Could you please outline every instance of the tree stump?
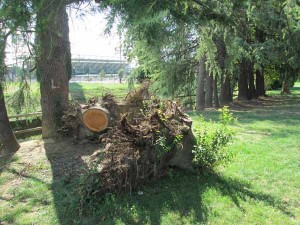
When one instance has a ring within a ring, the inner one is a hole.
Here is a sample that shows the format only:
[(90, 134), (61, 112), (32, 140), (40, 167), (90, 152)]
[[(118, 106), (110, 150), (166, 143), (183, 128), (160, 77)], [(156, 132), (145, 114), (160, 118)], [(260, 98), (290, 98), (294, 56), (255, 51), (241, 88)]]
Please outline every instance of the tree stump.
[(108, 127), (109, 123), (109, 114), (108, 110), (99, 106), (94, 106), (96, 107), (92, 107), (84, 111), (82, 115), (82, 121), (85, 126), (90, 130), (94, 132), (100, 132), (104, 130)]

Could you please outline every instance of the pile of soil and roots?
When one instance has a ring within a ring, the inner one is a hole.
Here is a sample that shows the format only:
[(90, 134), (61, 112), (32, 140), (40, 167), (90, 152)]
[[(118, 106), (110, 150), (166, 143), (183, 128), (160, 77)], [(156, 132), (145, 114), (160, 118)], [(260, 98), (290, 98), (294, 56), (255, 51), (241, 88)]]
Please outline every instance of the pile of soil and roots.
[[(129, 192), (136, 190), (146, 182), (152, 181), (161, 177), (166, 174), (170, 166), (175, 166), (186, 169), (191, 169), (192, 161), (192, 149), (194, 142), (194, 137), (191, 131), (191, 121), (188, 116), (184, 114), (177, 103), (170, 101), (165, 102), (154, 100), (144, 112), (140, 114), (139, 120), (129, 120), (127, 114), (122, 115), (119, 121), (105, 133), (100, 136), (99, 140), (105, 144), (105, 150), (94, 153), (91, 157), (91, 165), (96, 171), (93, 175), (93, 181), (98, 181), (92, 193), (116, 193)], [(94, 179), (96, 175), (97, 179)]]
[[(116, 102), (114, 96), (110, 95), (106, 95), (101, 99), (93, 98), (85, 105), (71, 104), (69, 110), (66, 111), (63, 120), (64, 124), (62, 131), (72, 134), (77, 139), (86, 139), (85, 132), (89, 126), (85, 125), (84, 115), (89, 109), (93, 112), (90, 114), (93, 120), (93, 115), (108, 118), (108, 125), (99, 132), (92, 132), (93, 136), (97, 138), (97, 143), (104, 145), (104, 149), (95, 152), (90, 158), (90, 173), (87, 174), (85, 184), (89, 186), (87, 194), (96, 193), (100, 194), (109, 193), (118, 193), (129, 192), (136, 190), (147, 182), (155, 180), (163, 176), (167, 173), (169, 167), (173, 166), (184, 169), (192, 169), (192, 160), (193, 158), (192, 149), (195, 144), (195, 139), (191, 130), (192, 120), (183, 112), (179, 103), (171, 101), (164, 101), (154, 98), (146, 100), (143, 96), (147, 96), (145, 89), (149, 88), (145, 84), (139, 91), (135, 91), (126, 97), (126, 101), (122, 103)], [(101, 110), (101, 114), (97, 114), (93, 111)]]

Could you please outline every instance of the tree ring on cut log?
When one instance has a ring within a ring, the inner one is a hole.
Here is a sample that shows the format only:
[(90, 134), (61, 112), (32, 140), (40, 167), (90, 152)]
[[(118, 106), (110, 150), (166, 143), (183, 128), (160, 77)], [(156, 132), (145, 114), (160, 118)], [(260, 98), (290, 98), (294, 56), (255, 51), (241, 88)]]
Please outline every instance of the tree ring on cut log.
[(82, 116), (83, 124), (90, 130), (96, 132), (100, 132), (104, 130), (108, 127), (109, 121), (109, 113), (105, 108), (99, 107), (92, 107), (84, 111)]

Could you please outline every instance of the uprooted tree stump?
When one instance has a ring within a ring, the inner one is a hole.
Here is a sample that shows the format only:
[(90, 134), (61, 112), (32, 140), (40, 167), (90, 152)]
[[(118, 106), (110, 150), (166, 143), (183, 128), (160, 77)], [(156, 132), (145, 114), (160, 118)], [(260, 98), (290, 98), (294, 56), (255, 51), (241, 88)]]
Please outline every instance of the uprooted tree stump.
[[(193, 157), (192, 150), (196, 143), (195, 138), (191, 130), (192, 122), (188, 115), (184, 113), (178, 103), (171, 101), (163, 101), (156, 99), (149, 100), (142, 105), (134, 106), (133, 102), (122, 104), (117, 104), (112, 95), (104, 96), (102, 101), (94, 100), (89, 102), (86, 106), (70, 110), (73, 113), (67, 112), (67, 118), (72, 117), (75, 124), (80, 124), (75, 126), (75, 130), (83, 124), (90, 129), (94, 131), (103, 131), (97, 135), (99, 142), (105, 145), (104, 150), (96, 151), (90, 158), (90, 165), (93, 170), (86, 182), (91, 186), (87, 194), (96, 194), (130, 192), (137, 189), (147, 182), (155, 180), (167, 174), (168, 168), (172, 166), (184, 169), (191, 170)], [(82, 118), (80, 123), (80, 115)]]
[[(100, 136), (99, 141), (105, 144), (105, 150), (96, 152), (90, 157), (91, 165), (96, 171), (91, 176), (96, 179), (91, 179), (93, 188), (88, 189), (95, 193), (103, 194), (106, 193), (115, 193), (130, 192), (137, 189), (147, 182), (155, 180), (165, 175), (170, 166), (191, 170), (193, 157), (192, 150), (196, 143), (195, 138), (191, 130), (192, 122), (188, 116), (182, 112), (178, 104), (171, 101), (150, 104), (140, 116), (138, 120), (128, 118), (128, 114), (124, 114), (116, 124)], [(96, 181), (96, 184), (92, 182)]]
[(81, 140), (96, 136), (99, 133), (105, 130), (110, 126), (112, 126), (118, 120), (119, 116), (119, 109), (118, 105), (114, 99), (113, 95), (105, 95), (102, 99), (94, 98), (90, 99), (87, 104), (81, 105), (75, 102), (71, 102), (69, 105), (68, 110), (65, 111), (62, 118), (63, 126), (59, 131), (64, 132), (68, 135), (73, 135), (77, 140)]
[(90, 130), (96, 132), (100, 132), (104, 130), (108, 127), (109, 123), (109, 111), (106, 109), (99, 106), (95, 106), (85, 110), (82, 115), (82, 121), (85, 126)]

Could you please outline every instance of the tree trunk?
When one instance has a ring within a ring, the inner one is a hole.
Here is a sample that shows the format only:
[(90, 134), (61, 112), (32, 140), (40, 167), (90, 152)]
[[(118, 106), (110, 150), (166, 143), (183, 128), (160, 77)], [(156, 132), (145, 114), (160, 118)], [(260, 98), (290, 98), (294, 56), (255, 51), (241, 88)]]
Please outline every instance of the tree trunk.
[[(258, 97), (262, 96), (266, 96), (265, 84), (264, 75), (264, 70), (263, 68), (259, 70), (256, 70), (256, 85), (257, 95)], [(256, 38), (259, 43), (261, 43), (265, 42), (265, 36), (266, 36), (263, 30), (259, 29), (256, 29), (255, 32)]]
[(233, 101), (232, 94), (230, 78), (231, 77), (227, 75), (225, 78), (225, 80), (221, 87), (220, 100), (221, 105), (224, 105), (228, 104), (228, 103)]
[(0, 84), (0, 155), (5, 155), (17, 151), (20, 147), (11, 128), (8, 117), (4, 99), (4, 94), (2, 84)]
[(5, 103), (3, 85), (2, 87), (2, 82), (4, 82), (5, 66), (5, 54), (6, 42), (9, 34), (8, 34), (1, 36), (0, 43), (0, 155), (5, 155), (17, 151), (20, 147), (17, 141), (10, 125), (6, 107)]
[(256, 90), (254, 82), (254, 74), (253, 63), (249, 60), (247, 60), (247, 70), (249, 86), (249, 91), (248, 98), (251, 99), (256, 98), (257, 96)]
[(214, 94), (213, 92), (214, 100), (214, 106), (215, 108), (219, 108), (220, 107), (218, 93), (218, 84), (217, 86), (218, 79), (217, 75), (215, 75), (213, 81), (213, 90)]
[(247, 64), (245, 59), (243, 59), (240, 64), (240, 71), (238, 79), (238, 100), (244, 101), (242, 100), (248, 100), (248, 83), (247, 68)]
[(41, 76), (41, 80), (40, 89), (41, 93), (42, 119), (42, 132), (43, 138), (58, 136), (57, 130), (61, 125), (61, 118), (65, 109), (66, 111), (68, 104), (68, 96), (69, 90), (68, 83), (71, 76), (71, 59), (69, 35), (68, 18), (66, 10), (66, 6), (57, 0), (50, 3), (47, 1), (42, 1), (42, 5), (40, 8), (43, 10), (37, 14), (37, 41), (39, 49), (39, 54), (37, 60), (37, 68), (38, 72)]
[[(229, 99), (231, 95), (230, 79), (229, 76), (226, 76), (225, 71), (225, 62), (227, 54), (225, 42), (223, 37), (219, 36), (219, 37), (215, 39), (215, 41), (217, 48), (217, 60), (221, 71), (220, 78), (221, 88), (220, 99), (221, 105), (230, 101)], [(217, 85), (217, 77), (215, 78), (214, 89), (214, 96), (215, 107), (217, 108), (219, 107), (219, 103)]]
[(283, 81), (281, 94), (291, 94), (290, 89), (289, 91), (289, 86), (288, 82), (285, 81), (284, 83)]
[(220, 68), (221, 72), (220, 76), (220, 80), (221, 84), (224, 83), (225, 67), (225, 62), (227, 54), (226, 47), (224, 40), (224, 38), (220, 36), (217, 36), (214, 41), (217, 47), (217, 56), (216, 58)]
[(265, 85), (264, 77), (263, 73), (263, 69), (259, 70), (256, 70), (256, 88), (258, 97), (265, 96), (266, 96)]
[(205, 85), (205, 65), (205, 60), (203, 57), (199, 62), (199, 67), (197, 83), (196, 96), (196, 111), (198, 111), (199, 112), (204, 110), (205, 106), (205, 95), (204, 91)]
[(213, 106), (212, 99), (213, 101), (213, 75), (208, 75), (207, 73), (206, 80), (206, 84), (205, 101), (205, 107), (208, 107), (209, 108)]

